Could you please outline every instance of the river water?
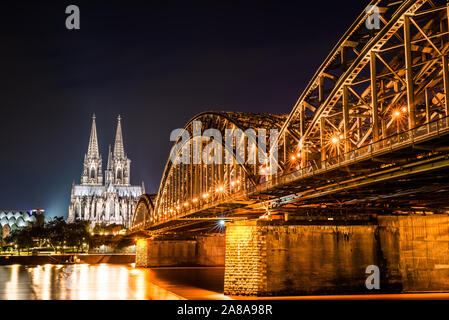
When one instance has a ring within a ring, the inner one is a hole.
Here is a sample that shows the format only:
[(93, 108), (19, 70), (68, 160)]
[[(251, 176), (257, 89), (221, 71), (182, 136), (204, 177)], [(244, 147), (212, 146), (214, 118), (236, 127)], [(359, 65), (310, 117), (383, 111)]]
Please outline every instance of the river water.
[(144, 299), (148, 300), (155, 299), (171, 300), (184, 299), (227, 299), (222, 295), (223, 289), (224, 268), (156, 268), (150, 269), (136, 268), (132, 265), (101, 264), (95, 265), (84, 264), (66, 265), (55, 265), (47, 264), (34, 266), (14, 265), (0, 266), (0, 300), (24, 299), (29, 300), (52, 300), (56, 299), (89, 300)]
[[(142, 299), (149, 300), (210, 299), (231, 299), (223, 294), (223, 286), (224, 268), (154, 268), (150, 269), (140, 268), (135, 268), (131, 265), (99, 264), (95, 265), (84, 264), (65, 265), (47, 265), (30, 266), (16, 265), (0, 266), (0, 300), (69, 300), (118, 300), (125, 299), (138, 300)], [(405, 294), (333, 295), (277, 297), (257, 297), (260, 299), (338, 299), (449, 299), (449, 293), (426, 293), (424, 294)], [(237, 297), (242, 300), (249, 297)]]

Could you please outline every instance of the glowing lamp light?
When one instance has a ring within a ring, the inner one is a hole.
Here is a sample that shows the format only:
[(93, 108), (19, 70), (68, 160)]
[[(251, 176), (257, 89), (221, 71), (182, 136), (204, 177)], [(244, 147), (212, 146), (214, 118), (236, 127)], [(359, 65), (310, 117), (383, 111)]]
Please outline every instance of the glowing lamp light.
[(196, 203), (198, 200), (198, 198), (195, 198), (191, 200), (193, 201), (191, 202)]
[(185, 202), (184, 205), (185, 206), (187, 207), (189, 204), (188, 202)]
[(340, 139), (343, 139), (344, 137), (343, 133), (342, 135), (341, 133), (339, 136)]
[(302, 154), (298, 153), (296, 155), (299, 159), (301, 155)]
[(220, 226), (224, 226), (225, 224), (225, 220), (219, 220), (218, 223)]
[(291, 160), (293, 161), (297, 159), (296, 158), (295, 156), (291, 156)]
[(210, 195), (208, 193), (204, 193), (202, 196), (204, 198), (206, 198)]
[(407, 112), (407, 108), (406, 107), (402, 107), (401, 111), (402, 109), (402, 112), (406, 113), (404, 112)]
[(401, 116), (401, 113), (398, 111), (394, 111), (393, 114), (393, 118), (397, 118)]
[(261, 173), (264, 174), (268, 174), (269, 172), (270, 167), (268, 165), (266, 166), (261, 168)]
[(180, 208), (180, 206), (177, 206), (176, 209), (179, 210)]
[(235, 182), (233, 180), (230, 184), (232, 185), (230, 186), (234, 186), (235, 184)]
[(337, 144), (339, 141), (338, 137), (332, 137), (331, 141), (333, 144)]

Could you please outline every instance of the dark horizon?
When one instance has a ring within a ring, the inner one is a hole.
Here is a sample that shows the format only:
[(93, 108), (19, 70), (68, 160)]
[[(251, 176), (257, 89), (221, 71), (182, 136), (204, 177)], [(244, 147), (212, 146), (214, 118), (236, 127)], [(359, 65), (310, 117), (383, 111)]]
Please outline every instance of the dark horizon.
[[(368, 3), (368, 1), (354, 1), (350, 4), (327, 3), (325, 11), (323, 2), (250, 2), (243, 4), (228, 2), (187, 2), (154, 3), (134, 1), (91, 2), (43, 1), (17, 4), (7, 1), (3, 6), (0, 34), (3, 41), (3, 49), (0, 53), (2, 67), (1, 94), (3, 124), (1, 128), (1, 195), (0, 210), (45, 208), (47, 216), (66, 216), (72, 182), (79, 183), (84, 155), (87, 150), (92, 114), (96, 115), (98, 138), (104, 169), (106, 165), (108, 145), (114, 143), (117, 115), (121, 114), (125, 151), (131, 160), (131, 183), (139, 185), (144, 180), (146, 191), (155, 194), (171, 147), (169, 135), (173, 129), (183, 127), (186, 122), (200, 112), (212, 110), (271, 113), (289, 113), (300, 94), (331, 49)], [(79, 5), (81, 13), (81, 30), (65, 29), (65, 8), (70, 4)]]

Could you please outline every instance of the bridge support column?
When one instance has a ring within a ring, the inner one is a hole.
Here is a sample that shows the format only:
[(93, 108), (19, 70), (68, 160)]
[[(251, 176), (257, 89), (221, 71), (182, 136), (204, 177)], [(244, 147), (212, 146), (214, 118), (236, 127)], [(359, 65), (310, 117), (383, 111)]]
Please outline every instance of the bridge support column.
[[(449, 215), (437, 215), (381, 216), (367, 220), (355, 217), (352, 221), (343, 220), (336, 217), (329, 222), (326, 217), (315, 217), (312, 222), (307, 220), (271, 221), (236, 221), (227, 224), (224, 293), (228, 295), (257, 295), (261, 296), (282, 295), (339, 294), (392, 292), (449, 291)], [(369, 290), (366, 286), (366, 268), (372, 265), (378, 266), (380, 273), (380, 290)]]
[(225, 244), (225, 238), (221, 233), (216, 235), (199, 236), (183, 239), (164, 238), (154, 239), (138, 239), (136, 246), (136, 267), (193, 266), (224, 266)]
[(379, 259), (376, 249), (375, 231), (377, 226), (371, 225), (332, 225), (323, 220), (323, 225), (310, 225), (307, 221), (303, 222), (263, 221), (258, 221), (236, 221), (228, 224), (226, 232), (226, 251), (224, 293), (228, 295), (255, 295), (259, 296), (276, 295), (296, 295), (301, 294), (366, 292), (365, 281), (367, 276), (365, 270), (368, 265), (379, 264)]
[(263, 295), (267, 290), (266, 244), (266, 227), (262, 225), (257, 221), (235, 221), (237, 222), (228, 223), (226, 229), (226, 250), (225, 269), (224, 294), (231, 295)]
[(148, 259), (148, 247), (149, 243), (148, 239), (138, 239), (136, 245), (136, 267), (147, 267)]
[(379, 216), (378, 221), (379, 237), (380, 247), (382, 250), (385, 263), (381, 272), (387, 272), (391, 275), (396, 274), (396, 277), (400, 282), (403, 292), (449, 291), (449, 216), (445, 214), (430, 215), (388, 216)]

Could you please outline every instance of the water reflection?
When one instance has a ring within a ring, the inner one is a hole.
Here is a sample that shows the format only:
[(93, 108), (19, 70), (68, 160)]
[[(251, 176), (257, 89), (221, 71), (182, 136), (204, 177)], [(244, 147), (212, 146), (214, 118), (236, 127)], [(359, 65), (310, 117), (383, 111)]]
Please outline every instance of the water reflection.
[[(35, 299), (40, 300), (59, 299), (90, 300), (97, 299), (106, 300), (129, 299), (182, 299), (181, 295), (188, 298), (196, 298), (198, 294), (203, 297), (218, 295), (222, 292), (222, 283), (217, 285), (217, 281), (222, 281), (223, 269), (218, 267), (216, 271), (198, 268), (147, 269), (136, 269), (131, 265), (112, 265), (108, 264), (90, 265), (86, 264), (66, 265), (48, 265), (30, 266), (14, 265), (0, 266), (0, 299)], [(211, 285), (216, 292), (207, 288), (207, 284)], [(194, 283), (197, 279), (198, 283)]]

